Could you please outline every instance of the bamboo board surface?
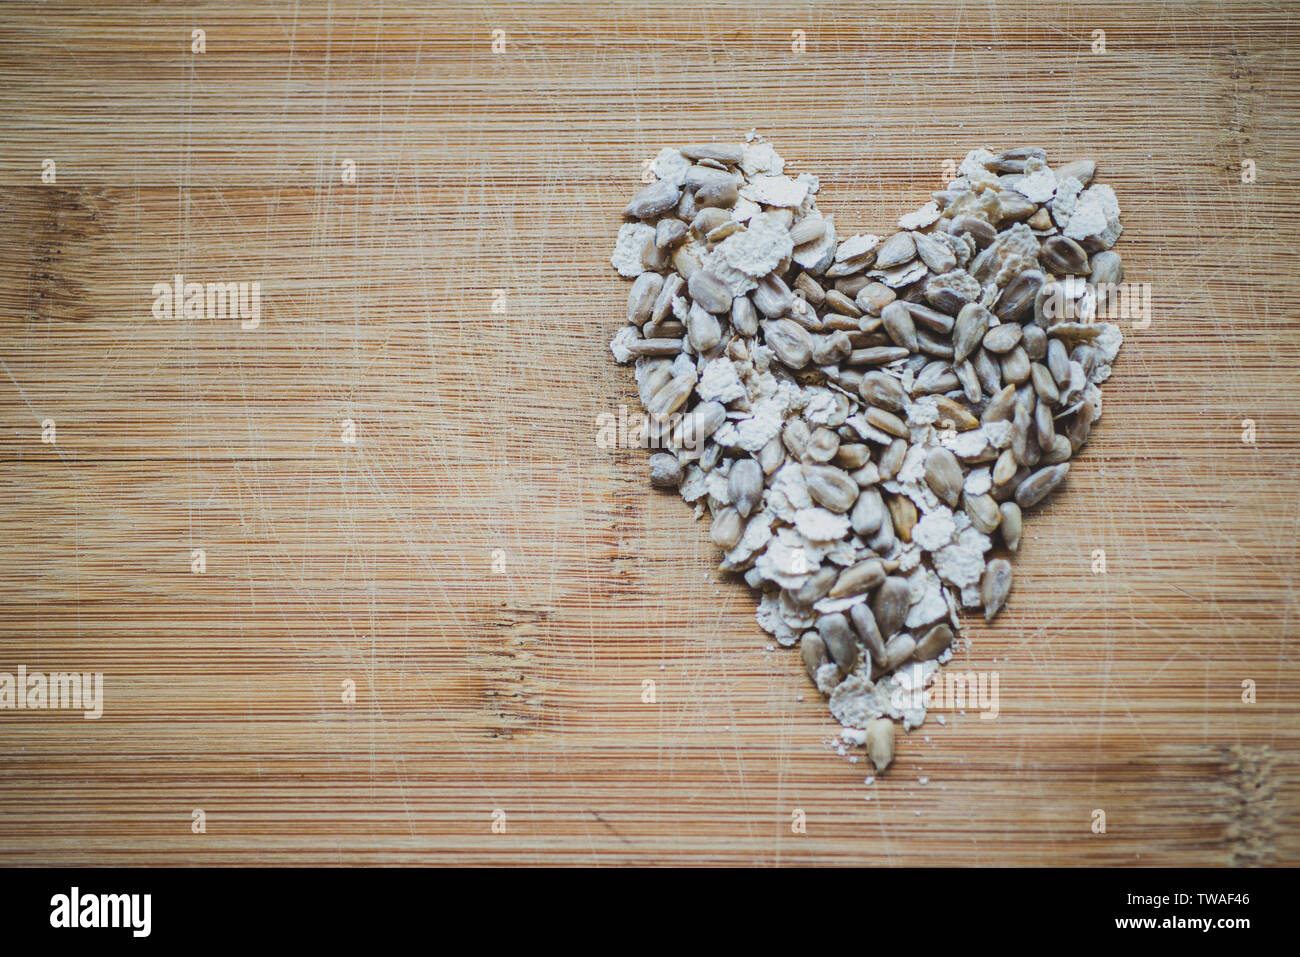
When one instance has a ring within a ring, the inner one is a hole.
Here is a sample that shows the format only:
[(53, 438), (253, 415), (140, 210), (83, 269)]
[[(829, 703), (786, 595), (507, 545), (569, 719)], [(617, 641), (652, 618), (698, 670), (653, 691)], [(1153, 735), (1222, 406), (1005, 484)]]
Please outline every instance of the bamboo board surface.
[[(1300, 864), (1295, 567), (1300, 516), (1300, 347), (1295, 246), (1300, 148), (1296, 12), (1281, 4), (702, 5), (665, 15), (659, 5), (216, 4), (5, 5), (0, 22), (0, 670), (103, 672), (105, 712), (96, 722), (66, 711), (0, 711), (0, 864), (58, 864)], [(1153, 283), (1152, 325), (1126, 334), (1099, 426), (1062, 492), (1028, 520), (1009, 607), (992, 627), (973, 620), (958, 666), (1001, 676), (998, 719), (951, 712), (901, 739), (896, 765), (878, 782), (827, 744), (835, 726), (791, 651), (767, 650), (747, 588), (717, 574), (714, 547), (681, 501), (648, 488), (643, 451), (600, 449), (595, 417), (637, 403), (630, 376), (607, 352), (627, 289), (607, 264), (621, 208), (659, 146), (735, 137), (754, 126), (767, 135), (794, 170), (816, 173), (841, 232), (889, 226), (939, 186), (943, 163), (981, 145), (1041, 144), (1055, 161), (1092, 156), (1121, 199), (1127, 279)], [(261, 325), (151, 316), (152, 286), (180, 272), (193, 281), (260, 281)], [(1256, 161), (1257, 182), (1241, 183), (1242, 160)], [(342, 419), (356, 422), (356, 444), (341, 442)]]

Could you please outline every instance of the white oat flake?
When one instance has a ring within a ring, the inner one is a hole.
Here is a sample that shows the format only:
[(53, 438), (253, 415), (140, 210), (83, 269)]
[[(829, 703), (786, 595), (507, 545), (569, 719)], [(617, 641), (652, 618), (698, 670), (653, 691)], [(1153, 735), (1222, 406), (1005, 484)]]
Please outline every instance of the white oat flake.
[(739, 192), (742, 196), (762, 205), (782, 207), (798, 207), (809, 191), (809, 184), (783, 175), (762, 175), (755, 178)]
[(939, 219), (941, 214), (937, 202), (931, 201), (913, 212), (900, 217), (897, 222), (898, 228), (906, 230), (917, 230), (931, 225)]
[(642, 254), (647, 244), (653, 240), (655, 235), (655, 227), (642, 223), (625, 223), (620, 227), (614, 250), (610, 262), (622, 277), (635, 278), (646, 270), (642, 260)]

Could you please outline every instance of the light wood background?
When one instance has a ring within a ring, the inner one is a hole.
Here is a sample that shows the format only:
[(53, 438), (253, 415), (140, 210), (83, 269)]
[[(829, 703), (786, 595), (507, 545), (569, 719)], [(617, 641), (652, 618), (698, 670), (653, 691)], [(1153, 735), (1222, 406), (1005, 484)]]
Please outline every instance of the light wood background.
[[(103, 671), (105, 715), (0, 711), (0, 864), (142, 864), (1300, 864), (1296, 562), (1300, 514), (1300, 340), (1297, 328), (1298, 22), (1288, 4), (708, 4), (369, 4), (4, 5), (0, 37), (0, 669)], [(938, 187), (943, 162), (981, 145), (1041, 144), (1057, 160), (1092, 156), (1121, 198), (1128, 279), (1153, 283), (1153, 324), (1128, 336), (1093, 440), (1059, 496), (1029, 522), (1010, 606), (992, 627), (973, 621), (962, 667), (1001, 674), (1001, 717), (950, 714), (901, 740), (896, 766), (879, 782), (827, 745), (835, 726), (790, 651), (767, 651), (744, 584), (720, 578), (706, 530), (680, 501), (647, 487), (643, 452), (599, 449), (595, 416), (637, 400), (605, 344), (621, 321), (626, 285), (607, 265), (619, 210), (659, 146), (736, 136), (761, 129), (798, 171), (814, 171), (842, 230), (886, 227)], [(196, 281), (260, 281), (262, 326), (151, 318), (151, 286), (179, 272)], [(359, 425), (355, 447), (339, 441), (343, 418)], [(207, 573), (190, 573), (191, 549), (206, 549)], [(206, 30), (206, 53), (190, 53), (192, 29)], [(1258, 182), (1241, 183), (1242, 160), (1256, 160)], [(56, 420), (57, 445), (40, 442), (45, 418)], [(505, 290), (508, 314), (491, 313), (493, 289)], [(491, 30), (506, 31), (507, 52), (492, 54)], [(1093, 550), (1105, 549), (1108, 573), (1092, 574)], [(42, 160), (56, 161), (56, 183), (41, 183)]]

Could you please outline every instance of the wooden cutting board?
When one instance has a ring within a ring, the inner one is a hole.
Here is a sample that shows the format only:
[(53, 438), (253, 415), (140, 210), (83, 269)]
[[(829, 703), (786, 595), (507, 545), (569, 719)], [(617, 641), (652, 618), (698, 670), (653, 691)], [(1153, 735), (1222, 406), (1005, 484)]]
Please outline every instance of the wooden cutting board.
[[(1295, 247), (1300, 141), (1295, 12), (1280, 4), (721, 5), (529, 4), (282, 5), (220, 3), (89, 7), (8, 4), (0, 15), (0, 563), (0, 670), (102, 672), (104, 714), (0, 710), (0, 864), (834, 863), (847, 864), (1300, 865), (1296, 561), (1300, 514), (1300, 340)], [(647, 487), (644, 452), (600, 449), (596, 417), (636, 402), (629, 374), (607, 352), (627, 288), (607, 264), (622, 205), (661, 145), (737, 137), (757, 126), (797, 170), (816, 173), (841, 232), (888, 227), (940, 185), (945, 163), (978, 146), (1042, 145), (1057, 161), (1093, 156), (1124, 208), (1127, 279), (1152, 284), (1152, 323), (1127, 335), (1094, 437), (1060, 494), (1028, 523), (1010, 606), (992, 627), (973, 620), (957, 667), (1000, 675), (999, 717), (949, 710), (901, 740), (895, 767), (869, 787), (865, 763), (832, 747), (834, 724), (791, 651), (769, 648), (744, 584), (720, 577), (707, 531), (678, 499)], [(153, 315), (154, 285), (186, 281), (260, 283), (259, 323)]]

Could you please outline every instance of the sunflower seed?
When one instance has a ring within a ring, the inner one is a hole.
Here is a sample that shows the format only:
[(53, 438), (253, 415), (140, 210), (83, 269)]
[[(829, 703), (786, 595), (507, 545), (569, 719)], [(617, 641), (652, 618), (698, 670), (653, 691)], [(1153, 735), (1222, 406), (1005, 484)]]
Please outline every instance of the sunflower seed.
[(647, 406), (647, 410), (657, 421), (663, 421), (683, 405), (694, 389), (695, 379), (693, 375), (674, 376), (654, 394)]
[(999, 528), (1004, 542), (1009, 550), (1016, 551), (1020, 541), (1022, 526), (1022, 514), (1019, 506), (1013, 501), (1001, 502), (999, 506), (1002, 516)]
[(882, 431), (900, 438), (909, 438), (910, 432), (906, 424), (894, 414), (875, 406), (868, 406), (865, 411), (864, 417), (868, 424)]
[(952, 333), (954, 326), (954, 317), (927, 306), (918, 302), (903, 301), (918, 328), (918, 333), (923, 330), (941, 336), (947, 336)]
[(905, 232), (900, 232), (892, 235), (880, 245), (875, 254), (875, 267), (879, 270), (889, 270), (909, 262), (916, 257), (916, 247), (911, 233)]
[(998, 196), (998, 223), (1016, 222), (1026, 219), (1038, 209), (1037, 205), (1018, 193), (1011, 191), (999, 191)]
[(887, 574), (883, 563), (880, 559), (868, 559), (844, 570), (839, 576), (834, 586), (828, 594), (833, 598), (840, 598), (863, 594), (883, 582)]
[(957, 267), (957, 257), (950, 248), (928, 235), (919, 233), (913, 235), (917, 254), (934, 273), (939, 274), (947, 273)]
[(1098, 358), (1096, 350), (1089, 346), (1080, 344), (1071, 351), (1070, 359), (1082, 366), (1085, 374), (1090, 377), (1095, 369), (1097, 364)]
[(757, 313), (752, 302), (747, 296), (741, 295), (733, 300), (731, 308), (731, 322), (737, 333), (751, 338), (757, 335), (759, 327)]
[(912, 531), (919, 517), (916, 505), (911, 499), (904, 495), (891, 495), (886, 500), (886, 506), (895, 533), (899, 539), (906, 543), (910, 543)]
[(738, 185), (733, 181), (713, 180), (700, 185), (693, 194), (694, 201), (697, 206), (710, 207), (732, 207), (739, 197)]
[(894, 301), (885, 306), (880, 313), (883, 326), (890, 339), (898, 346), (914, 352), (918, 349), (917, 333), (911, 313), (905, 303)]
[(1027, 355), (1032, 362), (1041, 362), (1045, 358), (1047, 345), (1047, 337), (1045, 331), (1037, 325), (1031, 324), (1022, 327), (1022, 338), (1021, 343)]
[(1089, 185), (1095, 173), (1096, 163), (1091, 160), (1080, 160), (1065, 164), (1055, 169), (1055, 175), (1058, 183), (1070, 177), (1077, 180), (1084, 186)]
[(662, 322), (671, 312), (673, 300), (678, 296), (686, 284), (680, 275), (673, 273), (664, 278), (661, 289), (655, 300), (650, 317), (650, 322), (655, 323)]
[(1001, 390), (1002, 386), (1000, 366), (987, 351), (980, 348), (970, 360), (984, 392), (990, 395), (995, 395)]
[(939, 623), (930, 629), (916, 644), (913, 656), (917, 661), (924, 661), (936, 658), (951, 645), (954, 636), (951, 627), (945, 623)]
[(790, 453), (797, 458), (803, 458), (811, 433), (810, 427), (804, 419), (796, 417), (787, 420), (782, 432), (782, 439), (785, 446)]
[(870, 535), (878, 530), (884, 515), (884, 503), (878, 490), (874, 488), (865, 488), (860, 492), (850, 515), (850, 523), (856, 533), (863, 536)]
[(1063, 342), (1058, 339), (1049, 339), (1047, 349), (1047, 360), (1048, 368), (1058, 388), (1064, 388), (1069, 383), (1070, 373), (1068, 353)]
[(992, 470), (991, 477), (994, 486), (1004, 486), (1015, 476), (1018, 466), (1012, 450), (1008, 448), (1001, 452)]
[(760, 502), (764, 485), (762, 470), (757, 461), (751, 458), (737, 460), (733, 465), (728, 477), (729, 490), (734, 504), (741, 516), (748, 517)]
[(907, 580), (901, 577), (889, 576), (879, 587), (871, 603), (871, 609), (876, 623), (882, 635), (892, 635), (902, 627), (910, 602), (910, 591)]
[(940, 414), (939, 426), (943, 428), (951, 428), (957, 431), (968, 431), (979, 427), (980, 423), (962, 404), (941, 395), (935, 398), (935, 405)]
[(953, 357), (953, 347), (949, 342), (939, 338), (927, 331), (918, 330), (918, 345), (922, 352), (934, 356), (949, 359)]
[(1012, 568), (1009, 561), (1000, 558), (991, 560), (986, 566), (981, 583), (981, 598), (984, 608), (986, 621), (990, 621), (1003, 607), (1011, 586), (1012, 578)]
[(1023, 173), (1026, 169), (1026, 161), (1032, 159), (1046, 160), (1046, 152), (1039, 147), (1017, 147), (998, 154), (994, 162), (996, 170), (1003, 173)]
[(972, 524), (977, 530), (986, 535), (990, 534), (997, 528), (1001, 521), (1001, 513), (997, 501), (987, 494), (972, 496), (963, 493), (964, 509), (970, 516)]
[(1002, 322), (1011, 322), (1019, 320), (1032, 305), (1038, 292), (1046, 279), (1040, 270), (1031, 269), (1020, 273), (1006, 286), (994, 306), (993, 311)]
[(913, 656), (916, 648), (916, 640), (912, 635), (906, 632), (901, 632), (892, 636), (886, 643), (886, 659), (881, 669), (882, 672), (889, 672)]
[(1031, 380), (1036, 393), (1043, 402), (1055, 406), (1059, 401), (1059, 391), (1049, 370), (1038, 362), (1031, 364)]
[(712, 159), (729, 166), (734, 166), (741, 163), (743, 156), (743, 148), (738, 144), (696, 143), (680, 147), (680, 153), (690, 159), (696, 160), (705, 159)]
[(688, 229), (688, 225), (674, 217), (667, 217), (662, 219), (656, 224), (655, 245), (661, 249), (669, 249), (685, 239)]
[(902, 410), (906, 398), (906, 394), (901, 384), (895, 377), (883, 372), (871, 372), (863, 375), (859, 387), (860, 394), (868, 403), (879, 408), (897, 412)]
[(884, 512), (880, 526), (871, 536), (867, 543), (869, 548), (878, 554), (887, 554), (893, 550), (898, 540), (887, 507)]
[(895, 292), (883, 283), (875, 282), (868, 282), (854, 293), (856, 303), (866, 314), (881, 315), (885, 307), (896, 300), (897, 296)]
[(626, 346), (630, 355), (651, 357), (658, 356), (671, 356), (679, 354), (683, 347), (683, 340), (679, 338), (647, 338), (631, 342)]
[(789, 235), (789, 239), (794, 246), (800, 246), (818, 241), (825, 234), (827, 227), (826, 221), (821, 216), (806, 216), (791, 228)]
[(937, 446), (928, 451), (925, 462), (925, 480), (933, 492), (950, 507), (955, 507), (962, 493), (963, 476), (961, 467), (953, 453), (945, 447)]
[[(853, 473), (857, 470), (870, 464), (870, 449), (865, 443), (841, 443), (833, 459), (834, 464)], [(856, 474), (850, 475), (861, 485), (861, 481)]]
[(780, 277), (772, 273), (760, 281), (752, 294), (752, 301), (756, 308), (766, 316), (770, 318), (779, 317), (789, 310), (793, 302), (793, 293)]
[(986, 424), (997, 421), (1005, 420), (1013, 416), (1015, 405), (1015, 386), (1009, 384), (996, 393), (987, 406), (981, 416), (981, 421)]
[(805, 457), (815, 463), (826, 464), (835, 456), (839, 448), (839, 436), (833, 431), (825, 427), (821, 427), (812, 432), (805, 449)]
[(699, 462), (700, 469), (704, 472), (709, 472), (716, 468), (721, 459), (722, 447), (715, 443), (708, 443)]
[(707, 353), (721, 342), (722, 330), (720, 323), (714, 315), (702, 308), (698, 302), (692, 305), (686, 320), (687, 335), (692, 348), (698, 353)]
[(806, 671), (810, 679), (816, 684), (818, 670), (830, 660), (825, 644), (819, 635), (815, 632), (809, 632), (804, 634), (800, 641), (801, 657)]
[(672, 182), (666, 179), (657, 181), (645, 187), (635, 195), (624, 210), (625, 216), (641, 219), (650, 219), (675, 207), (679, 200), (682, 191)]
[(858, 485), (842, 470), (833, 466), (804, 464), (803, 473), (809, 493), (815, 501), (834, 512), (841, 513), (848, 512), (855, 502), (859, 493)]
[(1025, 223), (1035, 231), (1035, 235), (1040, 235), (1053, 229), (1053, 222), (1048, 208), (1044, 206), (1039, 208)]
[(1060, 322), (1051, 326), (1047, 331), (1049, 336), (1055, 337), (1070, 342), (1089, 342), (1097, 338), (1103, 330), (1102, 324), (1071, 322)]
[(835, 566), (825, 566), (817, 570), (794, 594), (793, 600), (796, 605), (806, 608), (825, 597), (837, 579), (840, 570)]
[(991, 352), (998, 354), (1008, 353), (1020, 344), (1022, 337), (1022, 328), (1019, 324), (1012, 322), (992, 326), (983, 337), (982, 346)]
[(1057, 275), (1086, 274), (1090, 269), (1087, 252), (1077, 242), (1064, 236), (1051, 236), (1043, 242), (1040, 258), (1051, 272)]
[(686, 243), (679, 246), (673, 253), (671, 261), (673, 268), (687, 281), (701, 267), (703, 247), (693, 243)]
[(734, 547), (739, 540), (743, 531), (743, 521), (737, 510), (733, 507), (728, 506), (718, 511), (714, 517), (710, 530), (710, 538), (716, 545), (728, 550)]
[(895, 724), (887, 718), (875, 718), (868, 722), (866, 728), (866, 746), (868, 755), (876, 772), (880, 773), (887, 769), (893, 761), (895, 753)]
[(687, 415), (683, 416), (673, 434), (673, 443), (680, 448), (699, 448), (725, 422), (726, 410), (722, 404), (714, 401), (706, 401), (699, 404)]
[(953, 329), (953, 340), (954, 360), (961, 362), (970, 357), (986, 336), (991, 316), (986, 308), (978, 303), (968, 303), (958, 312)]
[(825, 298), (826, 307), (836, 312), (855, 318), (862, 316), (863, 312), (850, 297), (835, 289), (826, 291)]
[(879, 483), (880, 477), (877, 466), (873, 463), (868, 461), (858, 468), (852, 471), (850, 475), (859, 486), (864, 490)]
[(694, 302), (708, 312), (714, 314), (728, 312), (732, 305), (733, 297), (729, 286), (710, 272), (700, 268), (688, 281), (688, 292)]
[(1090, 399), (1085, 399), (1076, 412), (1066, 431), (1066, 436), (1072, 450), (1076, 451), (1086, 443), (1090, 433), (1093, 419), (1095, 415), (1095, 406)]
[(955, 365), (954, 372), (963, 390), (966, 400), (973, 405), (980, 403), (983, 397), (982, 387), (972, 361), (968, 359)]
[(901, 347), (885, 347), (881, 346), (854, 350), (847, 361), (851, 365), (881, 365), (905, 358), (910, 354), (908, 349)]
[(1027, 405), (1020, 403), (1015, 403), (1011, 432), (1012, 439), (1010, 448), (1018, 464), (1027, 466), (1031, 464), (1030, 459), (1032, 454), (1029, 450), (1030, 432), (1032, 424), (1032, 415)]
[(781, 363), (792, 369), (800, 369), (807, 365), (811, 358), (812, 342), (811, 337), (807, 330), (793, 321), (787, 319), (769, 320), (763, 324), (767, 344)]
[(779, 436), (774, 436), (772, 440), (765, 444), (759, 451), (757, 459), (764, 474), (769, 476), (775, 473), (784, 462), (784, 449)]
[(1039, 401), (1036, 405), (1034, 416), (1034, 423), (1037, 441), (1040, 449), (1051, 449), (1056, 436), (1051, 407), (1047, 402)]
[(877, 665), (883, 665), (886, 659), (885, 645), (870, 607), (866, 602), (861, 602), (852, 606), (849, 611), (850, 620), (858, 637), (868, 652), (873, 663)]
[(1107, 250), (1095, 253), (1091, 260), (1089, 282), (1096, 288), (1098, 298), (1097, 305), (1099, 309), (1106, 304), (1112, 287), (1123, 281), (1123, 270), (1120, 258), (1117, 253)]
[(1030, 363), (1027, 355), (1023, 347), (1017, 346), (1001, 358), (1001, 371), (1003, 381), (1017, 385), (1027, 382), (1031, 373)]
[(1054, 436), (1052, 444), (1049, 448), (1044, 449), (1040, 464), (1046, 465), (1057, 464), (1069, 460), (1075, 451), (1068, 434), (1058, 434)]
[(960, 383), (950, 366), (944, 362), (937, 361), (927, 364), (917, 376), (913, 389), (914, 395), (930, 395), (952, 391), (959, 387)]
[(893, 441), (881, 456), (878, 466), (881, 477), (886, 480), (892, 480), (897, 474), (902, 465), (903, 461), (908, 449), (908, 445), (906, 441), (900, 438)]
[(663, 287), (663, 277), (653, 272), (641, 274), (633, 283), (627, 300), (627, 322), (639, 327), (643, 326), (650, 317), (656, 300)]
[(793, 284), (793, 290), (796, 295), (802, 295), (805, 300), (814, 307), (821, 307), (825, 300), (826, 290), (806, 272), (801, 272)]
[(1069, 469), (1069, 463), (1062, 463), (1044, 468), (1032, 474), (1019, 484), (1016, 490), (1015, 497), (1016, 502), (1022, 509), (1031, 507), (1041, 501), (1064, 479)]
[(985, 220), (974, 216), (966, 215), (958, 215), (949, 220), (948, 231), (953, 235), (969, 234), (974, 242), (977, 248), (982, 249), (990, 245), (996, 237), (996, 229)]
[(732, 221), (729, 214), (726, 210), (715, 208), (707, 208), (699, 211), (691, 223), (691, 230), (699, 237), (704, 238), (712, 231), (724, 224)]
[(649, 467), (651, 484), (657, 487), (676, 487), (681, 484), (683, 476), (683, 470), (676, 456), (670, 453), (660, 452), (651, 455), (649, 459)]
[(840, 613), (822, 615), (817, 622), (817, 630), (830, 656), (845, 673), (852, 672), (859, 659), (859, 648), (854, 634), (845, 615)]

